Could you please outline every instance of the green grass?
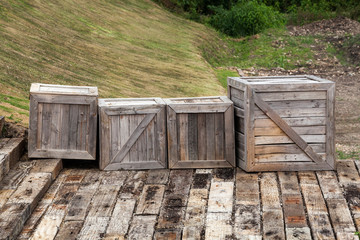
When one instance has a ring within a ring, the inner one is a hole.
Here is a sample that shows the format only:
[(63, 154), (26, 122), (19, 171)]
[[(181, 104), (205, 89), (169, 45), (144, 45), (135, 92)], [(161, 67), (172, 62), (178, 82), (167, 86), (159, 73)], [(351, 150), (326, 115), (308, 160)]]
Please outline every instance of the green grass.
[(236, 66), (240, 68), (261, 67), (267, 68), (280, 67), (286, 69), (293, 69), (297, 67), (305, 66), (307, 61), (314, 58), (313, 52), (311, 51), (310, 47), (315, 41), (315, 37), (311, 36), (288, 36), (286, 29), (270, 29), (265, 32), (255, 36), (239, 39), (228, 38), (224, 36), (221, 38), (208, 40), (202, 47), (204, 56), (213, 67)]
[[(75, 85), (98, 85), (100, 97), (148, 97), (152, 96), (165, 97), (200, 96), (224, 94), (225, 90), (217, 80), (211, 66), (204, 60), (199, 46), (203, 40), (202, 34), (209, 38), (214, 38), (217, 34), (203, 25), (195, 23), (174, 15), (159, 7), (151, 1), (139, 0), (120, 1), (116, 0), (100, 1), (71, 0), (57, 1), (8, 0), (0, 2), (0, 95), (0, 114), (8, 116), (17, 113), (28, 111), (28, 98), (30, 85), (34, 82)], [(28, 121), (25, 113), (24, 118), (24, 125)], [(11, 112), (11, 108), (16, 112)]]
[(336, 151), (338, 159), (354, 159), (359, 160), (360, 158), (360, 152), (354, 151), (348, 153), (343, 151), (337, 150)]
[(219, 79), (220, 82), (225, 89), (227, 86), (227, 77), (239, 77), (238, 73), (235, 71), (224, 69), (215, 69), (215, 73), (218, 80)]

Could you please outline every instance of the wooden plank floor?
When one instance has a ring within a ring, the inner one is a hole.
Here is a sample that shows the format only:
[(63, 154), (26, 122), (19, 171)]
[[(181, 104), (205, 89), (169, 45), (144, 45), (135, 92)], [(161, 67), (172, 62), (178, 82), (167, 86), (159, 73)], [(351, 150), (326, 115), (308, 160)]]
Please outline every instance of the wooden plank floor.
[(51, 186), (26, 223), (18, 239), (114, 239), (286, 239), (359, 239), (353, 234), (360, 229), (360, 161), (344, 160), (338, 162), (338, 172), (329, 171), (321, 172), (290, 172), (246, 173), (238, 169), (157, 170), (141, 171), (124, 171), (104, 172), (94, 169), (64, 169)]

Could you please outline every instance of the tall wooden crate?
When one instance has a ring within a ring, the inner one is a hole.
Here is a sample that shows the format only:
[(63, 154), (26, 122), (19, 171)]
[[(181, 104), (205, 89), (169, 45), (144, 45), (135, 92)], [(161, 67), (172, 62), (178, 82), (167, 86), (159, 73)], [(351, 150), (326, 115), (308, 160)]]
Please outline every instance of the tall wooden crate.
[(97, 87), (74, 86), (56, 85), (33, 83), (30, 90), (30, 107), (29, 130), (28, 153), (30, 158), (54, 158), (73, 159), (96, 160), (97, 119), (97, 102), (98, 92)]
[(169, 168), (210, 168), (231, 167), (235, 167), (234, 130), (234, 126), (233, 103), (226, 97), (203, 97), (201, 98), (186, 98), (164, 99), (167, 105), (168, 151)]
[(167, 164), (166, 143), (166, 110), (164, 101), (159, 98), (139, 98), (137, 99), (99, 99), (100, 131), (100, 169), (105, 170), (134, 169), (149, 169), (166, 168)]
[(234, 103), (235, 109), (236, 153), (238, 165), (246, 171), (289, 171), (312, 170), (330, 170), (335, 169), (334, 144), (334, 119), (335, 83), (312, 76), (273, 76), (271, 77), (252, 77), (228, 78), (228, 96)]

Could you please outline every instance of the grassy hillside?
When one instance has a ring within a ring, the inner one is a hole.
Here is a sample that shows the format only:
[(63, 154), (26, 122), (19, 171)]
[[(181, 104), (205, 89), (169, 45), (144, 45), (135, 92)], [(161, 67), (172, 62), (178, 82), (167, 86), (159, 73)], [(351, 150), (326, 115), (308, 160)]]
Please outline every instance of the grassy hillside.
[(28, 119), (28, 91), (32, 82), (78, 85), (93, 85), (98, 86), (101, 97), (145, 97), (152, 96), (169, 97), (211, 95), (224, 94), (224, 89), (216, 79), (215, 73), (210, 66), (202, 57), (202, 51), (199, 47), (203, 39), (212, 39), (216, 34), (202, 25), (178, 17), (160, 8), (150, 0), (65, 0), (61, 1), (49, 0), (0, 0), (0, 114), (27, 125)]

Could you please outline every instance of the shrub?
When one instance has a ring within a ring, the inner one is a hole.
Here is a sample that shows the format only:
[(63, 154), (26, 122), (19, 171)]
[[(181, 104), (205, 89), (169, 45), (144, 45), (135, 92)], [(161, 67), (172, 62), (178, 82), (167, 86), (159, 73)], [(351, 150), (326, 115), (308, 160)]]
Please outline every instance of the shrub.
[(230, 36), (234, 37), (243, 36), (247, 36), (255, 34), (260, 32), (268, 28), (271, 28), (283, 26), (285, 24), (285, 20), (282, 14), (275, 10), (271, 7), (267, 6), (263, 3), (254, 0), (252, 1), (244, 1), (240, 2), (234, 6), (229, 10), (227, 10), (221, 7), (212, 7), (215, 13), (210, 19), (210, 24), (216, 29)]

